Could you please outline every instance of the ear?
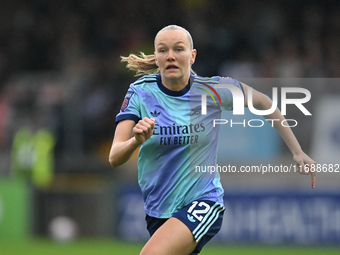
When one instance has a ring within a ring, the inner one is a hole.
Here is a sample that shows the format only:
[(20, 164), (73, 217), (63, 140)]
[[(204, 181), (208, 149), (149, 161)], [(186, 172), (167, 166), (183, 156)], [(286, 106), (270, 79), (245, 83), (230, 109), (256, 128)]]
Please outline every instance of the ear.
[(196, 49), (193, 49), (191, 55), (190, 63), (191, 65), (194, 64), (197, 53)]
[(154, 53), (155, 59), (155, 63), (159, 68), (158, 62), (155, 51)]

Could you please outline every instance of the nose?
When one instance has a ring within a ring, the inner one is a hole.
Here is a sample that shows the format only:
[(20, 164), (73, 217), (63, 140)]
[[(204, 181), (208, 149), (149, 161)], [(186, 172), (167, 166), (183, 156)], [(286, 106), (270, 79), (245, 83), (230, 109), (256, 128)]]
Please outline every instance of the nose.
[(167, 60), (170, 61), (171, 61), (175, 59), (173, 50), (170, 49), (168, 52)]

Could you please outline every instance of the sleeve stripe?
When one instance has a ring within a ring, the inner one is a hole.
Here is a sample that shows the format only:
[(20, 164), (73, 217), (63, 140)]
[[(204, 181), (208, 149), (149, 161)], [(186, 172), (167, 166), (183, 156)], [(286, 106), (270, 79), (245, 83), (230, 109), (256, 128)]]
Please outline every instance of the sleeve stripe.
[(117, 116), (115, 121), (117, 125), (118, 123), (119, 122), (126, 119), (130, 119), (135, 121), (136, 124), (140, 119), (139, 117), (133, 114), (121, 114)]

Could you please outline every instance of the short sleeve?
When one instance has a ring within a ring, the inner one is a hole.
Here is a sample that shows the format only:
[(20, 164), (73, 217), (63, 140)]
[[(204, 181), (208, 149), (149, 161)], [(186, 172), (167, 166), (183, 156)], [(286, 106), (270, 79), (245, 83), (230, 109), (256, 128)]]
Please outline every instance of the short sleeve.
[[(233, 96), (232, 92), (228, 89), (222, 88), (218, 88), (220, 89), (215, 89), (217, 90), (219, 95), (220, 95), (221, 101), (222, 103), (221, 110), (233, 110)], [(223, 84), (230, 85), (234, 86), (242, 92), (243, 96), (243, 98), (245, 98), (245, 94), (243, 88), (243, 87), (240, 82), (236, 80), (229, 77), (221, 77), (219, 83), (219, 84)]]
[(124, 98), (120, 111), (116, 116), (116, 118), (115, 122), (118, 123), (118, 122), (126, 119), (130, 119), (135, 121), (136, 123), (140, 120), (141, 116), (140, 111), (140, 106), (138, 94), (133, 85), (130, 85), (130, 86)]

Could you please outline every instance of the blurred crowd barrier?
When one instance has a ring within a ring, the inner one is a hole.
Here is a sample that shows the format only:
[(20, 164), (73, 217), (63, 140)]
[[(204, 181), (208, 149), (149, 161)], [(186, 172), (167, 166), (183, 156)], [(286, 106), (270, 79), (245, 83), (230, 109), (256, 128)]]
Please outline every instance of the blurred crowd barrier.
[[(338, 193), (331, 192), (327, 193), (318, 191), (312, 192), (298, 192), (277, 191), (235, 190), (226, 192), (224, 199), (226, 209), (224, 213), (223, 223), (220, 231), (213, 240), (214, 243), (246, 243), (275, 244), (334, 245), (339, 243), (340, 237), (340, 197)], [(142, 198), (141, 194), (135, 186), (123, 187), (118, 200), (119, 210), (119, 215), (117, 228), (119, 236), (126, 240), (133, 241), (144, 241), (148, 239), (148, 233), (145, 226), (144, 212)]]

